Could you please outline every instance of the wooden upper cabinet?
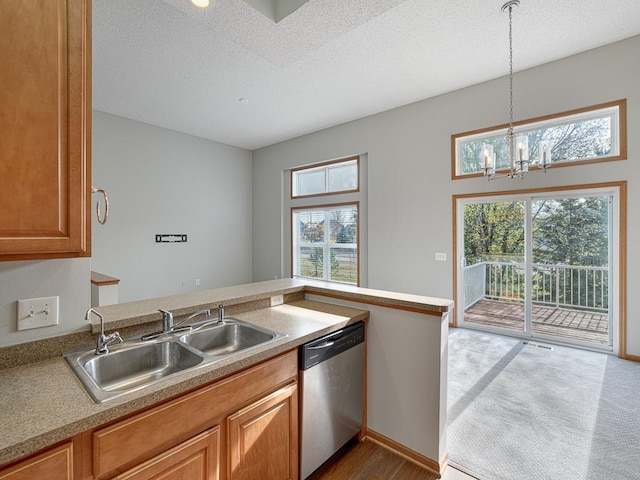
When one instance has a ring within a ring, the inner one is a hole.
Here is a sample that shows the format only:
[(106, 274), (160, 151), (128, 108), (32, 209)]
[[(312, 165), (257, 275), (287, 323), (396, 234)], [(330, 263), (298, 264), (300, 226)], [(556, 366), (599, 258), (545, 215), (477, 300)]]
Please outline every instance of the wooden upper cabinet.
[(20, 0), (1, 2), (0, 7), (0, 127), (0, 260), (14, 260), (90, 256), (90, 205), (91, 57), (91, 0)]

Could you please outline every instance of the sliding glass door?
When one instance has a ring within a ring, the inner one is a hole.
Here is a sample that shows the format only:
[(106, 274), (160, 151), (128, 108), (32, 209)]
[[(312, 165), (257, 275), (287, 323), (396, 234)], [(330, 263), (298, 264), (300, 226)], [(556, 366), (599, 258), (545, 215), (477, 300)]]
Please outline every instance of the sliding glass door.
[(465, 203), (463, 208), (464, 216), (464, 254), (463, 258), (464, 312), (464, 322), (495, 331), (505, 330), (522, 333), (526, 333), (525, 310), (526, 287), (525, 276), (525, 222), (526, 202), (519, 200), (505, 200), (491, 199), (486, 201)]
[(575, 195), (560, 197), (550, 197), (533, 200), (531, 204), (532, 216), (532, 333), (544, 336), (548, 335), (577, 340), (607, 346), (611, 344), (611, 337), (609, 305), (609, 283), (611, 259), (611, 217), (612, 197), (605, 195)]
[(616, 195), (614, 191), (587, 190), (547, 194), (485, 197), (458, 199), (456, 208), (458, 220), (458, 302), (463, 299), (463, 307), (458, 314), (458, 325), (528, 338), (537, 338), (611, 350), (613, 344), (612, 313), (612, 267), (615, 253), (613, 227), (615, 217)]

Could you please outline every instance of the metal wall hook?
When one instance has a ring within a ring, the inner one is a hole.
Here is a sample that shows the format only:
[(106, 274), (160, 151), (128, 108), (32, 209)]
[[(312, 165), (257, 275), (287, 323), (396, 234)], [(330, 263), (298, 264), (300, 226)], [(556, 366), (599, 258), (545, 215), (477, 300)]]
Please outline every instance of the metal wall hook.
[(101, 205), (99, 200), (97, 201), (96, 206), (96, 213), (98, 222), (103, 225), (107, 222), (109, 207), (109, 202), (107, 194), (105, 190), (101, 188), (97, 188), (92, 186), (90, 191), (93, 193), (102, 193), (104, 197), (105, 207), (104, 215), (101, 219)]

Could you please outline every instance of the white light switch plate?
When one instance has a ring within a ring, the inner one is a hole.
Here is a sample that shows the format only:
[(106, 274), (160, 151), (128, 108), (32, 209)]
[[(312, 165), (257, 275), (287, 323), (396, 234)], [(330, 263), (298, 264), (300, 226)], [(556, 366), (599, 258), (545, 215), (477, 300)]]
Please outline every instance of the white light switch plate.
[(56, 325), (59, 323), (59, 296), (47, 297), (21, 300), (18, 300), (18, 311), (17, 326), (18, 330), (24, 330), (49, 326)]
[(273, 308), (273, 306), (282, 305), (283, 303), (283, 295), (278, 295), (277, 296), (273, 296), (272, 295), (270, 304)]
[(447, 259), (447, 254), (442, 252), (436, 252), (435, 255), (435, 261), (446, 261)]

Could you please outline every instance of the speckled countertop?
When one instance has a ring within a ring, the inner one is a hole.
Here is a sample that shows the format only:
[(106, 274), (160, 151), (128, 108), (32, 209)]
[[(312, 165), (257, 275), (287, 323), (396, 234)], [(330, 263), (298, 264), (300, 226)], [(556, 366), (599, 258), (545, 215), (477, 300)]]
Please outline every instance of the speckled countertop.
[[(204, 308), (215, 309), (221, 302), (227, 307), (250, 302), (259, 302), (272, 296), (282, 294), (308, 293), (341, 298), (364, 303), (372, 303), (391, 307), (408, 309), (414, 311), (439, 316), (448, 312), (453, 308), (453, 301), (447, 299), (377, 290), (327, 282), (295, 279), (281, 279), (195, 292), (101, 307), (97, 309), (104, 315), (108, 330), (157, 321), (162, 319), (158, 309), (170, 310), (177, 317)], [(93, 333), (100, 331), (94, 316)]]
[[(229, 375), (359, 320), (368, 318), (368, 311), (308, 300), (299, 300), (291, 303), (234, 314), (236, 318), (284, 333), (286, 337), (276, 342), (239, 353), (224, 360), (187, 372), (159, 383), (100, 404), (94, 403), (80, 382), (60, 355), (45, 360), (0, 370), (0, 401), (3, 407), (0, 411), (0, 465), (6, 464), (80, 433)], [(197, 309), (223, 303), (227, 306), (244, 303), (258, 305), (270, 296), (281, 294), (311, 293), (353, 300), (357, 302), (381, 304), (440, 316), (453, 307), (453, 301), (351, 287), (337, 287), (320, 282), (314, 283), (285, 279), (164, 298), (104, 307), (98, 309), (116, 325), (125, 326), (153, 322), (158, 308), (165, 308), (184, 315)]]

